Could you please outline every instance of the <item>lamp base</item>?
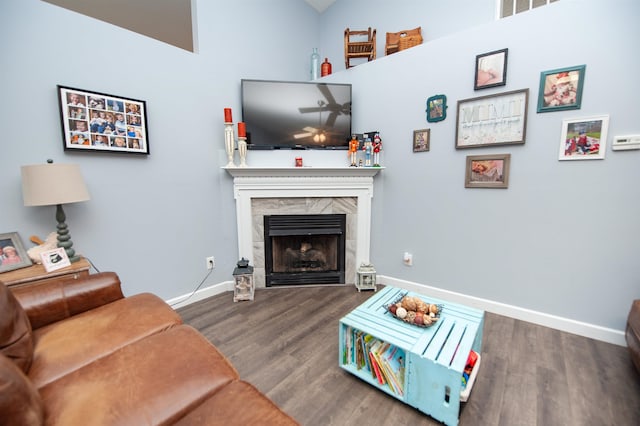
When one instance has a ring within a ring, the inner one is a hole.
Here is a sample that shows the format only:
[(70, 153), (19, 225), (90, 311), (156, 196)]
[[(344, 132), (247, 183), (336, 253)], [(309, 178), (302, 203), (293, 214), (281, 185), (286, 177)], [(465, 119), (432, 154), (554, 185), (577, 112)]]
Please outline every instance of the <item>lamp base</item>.
[(58, 221), (57, 228), (58, 239), (57, 246), (64, 248), (67, 255), (71, 263), (78, 262), (81, 258), (80, 256), (75, 254), (75, 250), (72, 248), (73, 244), (71, 237), (68, 230), (68, 227), (65, 222), (66, 220), (66, 216), (64, 212), (61, 204), (56, 205), (56, 220)]

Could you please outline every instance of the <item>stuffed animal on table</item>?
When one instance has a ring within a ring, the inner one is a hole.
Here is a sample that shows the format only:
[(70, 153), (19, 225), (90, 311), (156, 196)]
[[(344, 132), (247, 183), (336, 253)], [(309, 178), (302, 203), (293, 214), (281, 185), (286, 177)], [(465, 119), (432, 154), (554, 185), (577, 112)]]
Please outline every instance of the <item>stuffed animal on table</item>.
[(40, 256), (43, 252), (57, 248), (57, 232), (51, 232), (47, 237), (45, 241), (43, 241), (37, 236), (31, 236), (30, 241), (38, 245), (27, 250), (27, 254), (32, 261), (37, 264), (41, 264), (42, 262), (41, 256)]

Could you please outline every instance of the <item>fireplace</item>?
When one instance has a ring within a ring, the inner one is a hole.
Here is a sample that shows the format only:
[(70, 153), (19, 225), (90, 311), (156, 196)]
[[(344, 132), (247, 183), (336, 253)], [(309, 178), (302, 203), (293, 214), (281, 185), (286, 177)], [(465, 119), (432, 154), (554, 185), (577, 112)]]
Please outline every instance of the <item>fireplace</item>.
[(355, 283), (357, 265), (369, 261), (371, 216), (371, 200), (373, 196), (373, 177), (385, 168), (361, 167), (255, 167), (227, 167), (223, 169), (233, 177), (233, 188), (236, 206), (238, 241), (238, 258), (247, 258), (254, 267), (255, 288), (266, 287), (266, 281), (264, 216), (269, 215), (346, 214), (345, 259), (345, 285)]
[(308, 214), (306, 215), (264, 215), (265, 283), (267, 287), (279, 285), (331, 284), (345, 284), (345, 248), (346, 214)]

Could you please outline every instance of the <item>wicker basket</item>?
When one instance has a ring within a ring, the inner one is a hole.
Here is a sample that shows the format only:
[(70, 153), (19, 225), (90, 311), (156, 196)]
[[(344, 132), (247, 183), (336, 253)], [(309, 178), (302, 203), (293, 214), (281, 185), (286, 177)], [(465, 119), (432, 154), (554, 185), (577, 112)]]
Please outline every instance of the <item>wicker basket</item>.
[(417, 45), (422, 44), (423, 39), (420, 35), (410, 36), (406, 35), (408, 36), (402, 37), (401, 37), (398, 43), (398, 50), (404, 50)]

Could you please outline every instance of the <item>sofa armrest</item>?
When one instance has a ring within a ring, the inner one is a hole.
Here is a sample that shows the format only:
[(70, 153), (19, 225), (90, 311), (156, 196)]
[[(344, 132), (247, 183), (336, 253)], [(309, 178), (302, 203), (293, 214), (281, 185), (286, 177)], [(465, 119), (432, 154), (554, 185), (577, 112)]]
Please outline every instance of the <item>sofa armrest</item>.
[(104, 272), (74, 279), (56, 281), (17, 287), (11, 289), (17, 299), (27, 313), (33, 330), (72, 316), (124, 298), (121, 288), (121, 283), (116, 273), (112, 272)]
[(631, 358), (639, 373), (640, 373), (640, 299), (638, 299), (633, 301), (628, 317), (625, 335)]

